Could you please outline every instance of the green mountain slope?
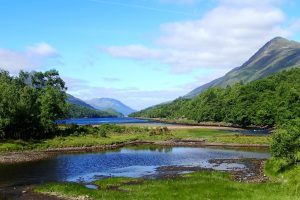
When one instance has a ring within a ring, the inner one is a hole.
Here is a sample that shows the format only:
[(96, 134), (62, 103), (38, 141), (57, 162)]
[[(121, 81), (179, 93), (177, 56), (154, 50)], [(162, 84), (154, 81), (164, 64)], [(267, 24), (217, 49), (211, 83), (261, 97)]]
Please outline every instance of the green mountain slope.
[(108, 110), (104, 111), (93, 109), (83, 106), (75, 104), (69, 103), (68, 106), (68, 113), (66, 117), (69, 118), (89, 118), (108, 117), (120, 117), (123, 115), (113, 110)]
[(225, 87), (228, 85), (232, 85), (241, 81), (245, 83), (260, 79), (273, 74), (277, 73), (281, 71), (300, 66), (300, 43), (293, 41), (291, 41), (281, 37), (276, 37), (267, 43), (246, 62), (241, 66), (234, 69), (229, 72), (224, 76), (197, 88), (192, 91), (185, 96), (189, 98), (197, 95), (211, 87)]
[(68, 110), (67, 118), (80, 118), (87, 117), (91, 118), (96, 117), (118, 117), (123, 116), (122, 114), (112, 109), (108, 109), (100, 110), (97, 109), (80, 99), (73, 96), (69, 94), (67, 94)]
[(82, 100), (73, 96), (69, 94), (67, 94), (67, 102), (80, 106), (87, 107), (85, 108), (95, 109), (94, 107), (88, 104)]
[(256, 125), (257, 126), (270, 126), (279, 125), (296, 118), (300, 116), (300, 67), (295, 69), (287, 70), (265, 78), (245, 84), (238, 84), (224, 88), (210, 88), (199, 95), (191, 99), (184, 98), (180, 98), (168, 104), (161, 105), (132, 114), (133, 117), (164, 118), (179, 120), (191, 120), (195, 122), (224, 122), (236, 124), (242, 126)]

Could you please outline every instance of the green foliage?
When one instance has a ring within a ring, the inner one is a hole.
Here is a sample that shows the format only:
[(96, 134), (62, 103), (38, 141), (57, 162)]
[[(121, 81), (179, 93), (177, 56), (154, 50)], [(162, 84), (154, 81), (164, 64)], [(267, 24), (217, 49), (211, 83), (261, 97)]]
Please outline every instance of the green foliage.
[(163, 135), (171, 133), (170, 132), (170, 130), (166, 127), (158, 127), (154, 129), (151, 129), (149, 134), (151, 135), (149, 136), (158, 135)]
[(100, 136), (101, 137), (107, 137), (108, 135), (117, 134), (149, 134), (150, 136), (159, 135), (169, 134), (170, 130), (166, 127), (158, 127), (152, 128), (144, 127), (128, 126), (124, 126), (112, 124), (104, 124), (97, 126), (93, 126), (89, 125), (81, 126), (74, 124), (70, 124), (72, 125), (65, 125), (61, 127), (63, 127), (60, 131), (60, 135), (63, 136), (67, 136), (71, 135), (76, 136), (91, 134)]
[(300, 68), (296, 68), (288, 71), (284, 71), (280, 73), (245, 85), (241, 83), (236, 84), (223, 89), (219, 88), (212, 88), (191, 99), (180, 98), (170, 103), (156, 106), (132, 114), (131, 117), (164, 118), (182, 120), (182, 119), (191, 120), (198, 122), (205, 122), (209, 121), (216, 122), (224, 122), (246, 126), (254, 125), (259, 126), (271, 126), (283, 124), (287, 121), (300, 117)]
[(56, 130), (55, 120), (64, 117), (66, 105), (65, 100), (66, 97), (65, 92), (66, 89), (63, 81), (56, 70), (51, 70), (44, 73), (40, 72), (35, 72), (29, 73), (21, 71), (18, 77), (11, 77), (7, 71), (0, 71), (0, 138), (20, 139), (39, 138), (43, 138), (52, 136)]
[(296, 118), (298, 119), (292, 120), (284, 125), (283, 125), (277, 130), (273, 136), (273, 138), (271, 146), (272, 155), (278, 160), (277, 163), (278, 169), (282, 169), (288, 166), (293, 165), (294, 165), (300, 162), (300, 118)]
[[(294, 200), (299, 199), (299, 184), (287, 184), (282, 181), (265, 183), (243, 183), (232, 180), (229, 174), (224, 172), (208, 171), (202, 171), (184, 175), (180, 178), (156, 179), (121, 178), (113, 178), (95, 181), (95, 184), (99, 186), (99, 189), (93, 190), (87, 188), (83, 185), (76, 183), (54, 183), (38, 186), (34, 191), (46, 194), (50, 194), (68, 199), (81, 199), (86, 198), (92, 200), (104, 199), (108, 200), (123, 199), (137, 200), (141, 199), (148, 200), (153, 200), (160, 199), (169, 200), (178, 199), (183, 200), (214, 199), (231, 200), (235, 199), (244, 200)], [(286, 179), (288, 183), (296, 179), (290, 175), (298, 175), (299, 170), (295, 169), (287, 174)]]
[[(270, 136), (243, 136), (241, 135), (237, 136), (236, 133), (226, 132), (222, 130), (204, 129), (186, 129), (170, 130), (160, 134), (151, 134), (153, 129), (162, 129), (162, 127), (154, 128), (130, 126), (125, 126), (123, 133), (116, 133), (112, 131), (108, 131), (104, 128), (92, 126), (64, 125), (59, 127), (59, 131), (56, 132), (56, 136), (52, 138), (39, 140), (0, 140), (0, 152), (6, 152), (24, 150), (38, 150), (52, 148), (78, 147), (87, 146), (92, 146), (113, 144), (134, 141), (138, 140), (143, 141), (154, 141), (177, 140), (181, 139), (186, 140), (204, 140), (208, 142), (243, 144), (270, 144)], [(116, 126), (115, 124), (110, 126)]]
[(85, 118), (85, 117), (89, 118), (108, 117), (113, 117), (122, 116), (121, 114), (116, 112), (117, 111), (110, 110), (106, 111), (102, 111), (93, 109), (83, 106), (77, 105), (72, 103), (68, 103), (67, 112), (66, 118)]

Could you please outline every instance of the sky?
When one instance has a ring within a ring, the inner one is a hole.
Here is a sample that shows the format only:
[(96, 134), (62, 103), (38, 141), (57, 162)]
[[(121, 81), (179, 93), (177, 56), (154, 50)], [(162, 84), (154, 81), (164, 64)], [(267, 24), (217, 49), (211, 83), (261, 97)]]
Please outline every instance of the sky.
[(274, 37), (279, 36), (300, 42), (300, 1), (294, 0), (142, 0), (0, 0), (0, 68), (8, 71), (13, 75), (17, 75), (19, 70), (34, 71), (45, 71), (51, 69), (57, 69), (67, 85), (69, 93), (84, 100), (94, 98), (108, 97), (117, 99), (137, 110), (168, 101), (184, 95), (197, 87), (223, 75), (232, 69), (239, 66), (246, 61), (263, 45)]

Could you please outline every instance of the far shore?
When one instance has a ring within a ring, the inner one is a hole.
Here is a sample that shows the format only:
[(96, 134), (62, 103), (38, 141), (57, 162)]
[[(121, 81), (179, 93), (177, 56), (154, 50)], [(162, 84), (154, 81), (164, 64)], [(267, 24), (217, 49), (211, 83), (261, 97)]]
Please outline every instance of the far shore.
[(227, 130), (236, 130), (236, 131), (240, 130), (244, 130), (246, 129), (235, 127), (225, 126), (221, 126), (203, 125), (190, 125), (175, 123), (170, 123), (161, 125), (151, 124), (150, 122), (148, 123), (126, 123), (121, 125), (132, 126), (140, 126), (145, 127), (150, 126), (148, 127), (157, 126), (162, 126), (166, 127), (171, 130), (184, 129), (210, 129)]
[(240, 125), (236, 124), (229, 123), (223, 122), (198, 122), (191, 120), (176, 119), (156, 118), (149, 118), (139, 117), (135, 117), (133, 118), (147, 120), (151, 121), (149, 123), (153, 122), (164, 123), (172, 125), (177, 125), (187, 127), (199, 127), (203, 128), (226, 129), (224, 128), (240, 130), (249, 129), (272, 129), (275, 127), (259, 126), (255, 126), (253, 125), (244, 127)]

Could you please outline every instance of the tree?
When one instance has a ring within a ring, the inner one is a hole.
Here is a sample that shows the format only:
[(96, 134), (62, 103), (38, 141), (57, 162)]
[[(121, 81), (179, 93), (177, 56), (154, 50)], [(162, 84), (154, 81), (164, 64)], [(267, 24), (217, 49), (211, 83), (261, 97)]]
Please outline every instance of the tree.
[(300, 162), (300, 118), (299, 118), (292, 120), (288, 123), (281, 126), (276, 132), (273, 136), (273, 138), (271, 146), (271, 150), (272, 154), (274, 157), (283, 161), (282, 164), (281, 168), (291, 165), (296, 164)]
[(55, 120), (59, 119), (65, 116), (66, 112), (66, 95), (65, 93), (66, 89), (64, 81), (59, 77), (59, 73), (55, 70), (51, 70), (44, 73), (42, 72), (34, 72), (30, 73), (22, 71), (20, 72), (18, 77), (11, 77), (7, 71), (0, 71), (0, 137), (4, 138), (23, 139), (48, 137), (55, 134), (56, 129)]
[(45, 132), (45, 134), (53, 133), (55, 130), (55, 123), (54, 125), (55, 120), (62, 118), (65, 116), (67, 106), (65, 101), (66, 97), (65, 93), (61, 92), (59, 89), (48, 85), (41, 91), (41, 95), (39, 95), (38, 101), (40, 105), (40, 113), (39, 117), (40, 117), (41, 124)]

